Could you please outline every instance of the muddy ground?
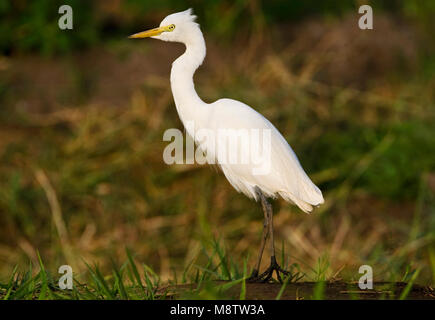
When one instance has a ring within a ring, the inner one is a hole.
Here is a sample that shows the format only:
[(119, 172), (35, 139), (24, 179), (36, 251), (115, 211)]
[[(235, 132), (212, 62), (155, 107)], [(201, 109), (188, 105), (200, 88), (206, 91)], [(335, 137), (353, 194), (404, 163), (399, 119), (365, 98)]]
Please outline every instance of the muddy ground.
[[(408, 284), (403, 282), (374, 282), (372, 290), (360, 290), (357, 283), (349, 283), (337, 281), (326, 283), (321, 298), (328, 300), (347, 300), (352, 299), (367, 300), (390, 299), (399, 299)], [(280, 283), (246, 283), (246, 300), (275, 300), (282, 286)], [(309, 300), (315, 298), (314, 294), (317, 283), (313, 282), (302, 282), (298, 283), (288, 283), (281, 297), (281, 300)], [(187, 284), (183, 285), (171, 286), (161, 288), (160, 294), (166, 293), (167, 297), (174, 299), (184, 299), (189, 296), (189, 292), (196, 288), (196, 284)], [(414, 284), (405, 299), (420, 300), (435, 300), (435, 292), (433, 288), (416, 285)], [(240, 299), (241, 284), (238, 284), (225, 291), (224, 295), (229, 299)], [(216, 286), (224, 285), (227, 281), (216, 281)]]

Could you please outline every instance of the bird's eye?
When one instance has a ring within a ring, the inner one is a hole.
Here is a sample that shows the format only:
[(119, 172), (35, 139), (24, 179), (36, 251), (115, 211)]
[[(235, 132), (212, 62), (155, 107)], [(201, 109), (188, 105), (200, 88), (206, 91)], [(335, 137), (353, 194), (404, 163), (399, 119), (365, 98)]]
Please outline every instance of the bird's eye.
[(173, 31), (175, 29), (175, 25), (173, 24), (172, 24), (168, 26), (168, 31)]

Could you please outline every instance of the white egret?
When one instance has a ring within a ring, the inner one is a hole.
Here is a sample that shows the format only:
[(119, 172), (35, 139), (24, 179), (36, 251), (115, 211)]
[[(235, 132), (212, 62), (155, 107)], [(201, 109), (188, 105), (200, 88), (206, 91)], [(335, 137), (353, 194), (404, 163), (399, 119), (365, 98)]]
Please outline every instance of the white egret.
[[(149, 37), (160, 40), (183, 43), (186, 48), (185, 52), (173, 62), (170, 77), (171, 88), (178, 114), (188, 133), (199, 143), (198, 139), (192, 131), (186, 126), (186, 122), (193, 122), (197, 128), (206, 128), (215, 134), (219, 130), (225, 128), (237, 130), (242, 129), (250, 129), (266, 130), (270, 131), (269, 170), (263, 174), (255, 174), (253, 170), (255, 159), (247, 163), (229, 163), (220, 159), (220, 149), (224, 148), (223, 144), (218, 141), (214, 148), (206, 144), (200, 146), (214, 158), (228, 180), (236, 190), (261, 203), (264, 214), (264, 223), (259, 255), (250, 278), (253, 281), (267, 281), (272, 278), (274, 270), (279, 281), (281, 281), (280, 273), (290, 274), (281, 268), (276, 261), (274, 245), (272, 207), (266, 198), (275, 198), (280, 196), (287, 201), (295, 204), (306, 213), (313, 211), (313, 207), (322, 204), (324, 200), (321, 191), (310, 179), (304, 171), (291, 147), (277, 129), (262, 115), (244, 103), (230, 99), (220, 99), (212, 103), (206, 103), (202, 101), (195, 91), (193, 79), (194, 72), (202, 63), (206, 54), (206, 46), (200, 27), (195, 21), (196, 17), (192, 13), (192, 9), (172, 14), (164, 18), (159, 27), (132, 35), (129, 38), (144, 38)], [(270, 234), (271, 263), (265, 272), (259, 274), (259, 270), (264, 247)], [(235, 152), (242, 151), (243, 145), (239, 143)]]

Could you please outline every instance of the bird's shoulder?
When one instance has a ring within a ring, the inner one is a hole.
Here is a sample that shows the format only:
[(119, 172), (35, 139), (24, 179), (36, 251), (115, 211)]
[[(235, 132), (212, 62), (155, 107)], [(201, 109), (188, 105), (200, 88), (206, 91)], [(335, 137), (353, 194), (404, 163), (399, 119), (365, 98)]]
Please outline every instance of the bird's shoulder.
[(227, 124), (231, 123), (235, 120), (238, 124), (245, 123), (249, 123), (251, 127), (268, 128), (273, 126), (264, 116), (254, 109), (248, 105), (242, 102), (235, 100), (227, 98), (223, 98), (216, 101), (209, 105), (213, 109), (211, 113), (211, 118), (215, 121), (226, 121)]
[(240, 101), (228, 98), (222, 98), (212, 103), (211, 104), (212, 107), (221, 109), (222, 110), (229, 108), (234, 111), (243, 111), (247, 112), (251, 111), (255, 111), (253, 108), (246, 104)]

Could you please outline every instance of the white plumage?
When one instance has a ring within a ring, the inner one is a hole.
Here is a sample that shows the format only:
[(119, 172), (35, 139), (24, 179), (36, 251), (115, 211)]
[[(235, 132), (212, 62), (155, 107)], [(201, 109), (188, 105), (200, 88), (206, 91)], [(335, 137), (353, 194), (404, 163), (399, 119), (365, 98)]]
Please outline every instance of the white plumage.
[[(247, 105), (237, 101), (229, 99), (222, 99), (211, 104), (207, 105), (208, 111), (211, 115), (206, 125), (213, 129), (221, 128), (250, 129), (269, 129), (271, 134), (270, 173), (263, 175), (254, 175), (252, 172), (252, 167), (259, 164), (250, 163), (244, 164), (233, 164), (229, 163), (219, 164), (223, 172), (228, 180), (237, 191), (244, 193), (248, 197), (257, 199), (257, 195), (255, 191), (255, 186), (259, 187), (266, 196), (273, 197), (279, 195), (286, 200), (294, 203), (304, 211), (308, 212), (312, 211), (312, 206), (316, 206), (324, 202), (321, 191), (314, 185), (301, 166), (295, 154), (289, 145), (273, 124), (259, 113)], [(218, 144), (217, 151), (220, 147)]]
[[(250, 279), (254, 281), (268, 281), (275, 270), (279, 281), (281, 281), (280, 273), (291, 276), (289, 272), (282, 269), (276, 262), (273, 235), (272, 209), (266, 198), (280, 196), (287, 201), (292, 202), (305, 212), (311, 212), (314, 206), (318, 206), (324, 202), (322, 194), (318, 187), (312, 182), (303, 169), (297, 157), (287, 142), (277, 129), (262, 115), (244, 103), (230, 99), (221, 99), (211, 103), (206, 103), (201, 100), (195, 91), (193, 79), (194, 72), (202, 63), (206, 54), (205, 42), (199, 26), (195, 21), (195, 17), (190, 9), (185, 11), (169, 15), (161, 22), (160, 27), (132, 35), (131, 38), (141, 38), (150, 37), (166, 41), (180, 42), (186, 45), (186, 52), (173, 62), (171, 72), (171, 87), (175, 103), (179, 116), (187, 131), (207, 154), (208, 159), (219, 165), (227, 179), (236, 190), (251, 198), (261, 201), (265, 217), (262, 240), (259, 257)], [(250, 151), (256, 154), (267, 154), (267, 158), (259, 157), (248, 157), (247, 161), (230, 162), (223, 151), (232, 151), (232, 155), (244, 153), (248, 145), (245, 140), (235, 139), (236, 143), (229, 149), (227, 140), (237, 138), (238, 132), (254, 131), (269, 133), (269, 144), (264, 144), (266, 137), (262, 137), (263, 144), (256, 146), (250, 145)], [(271, 264), (267, 270), (259, 276), (258, 272), (265, 243), (270, 234), (271, 240)], [(214, 134), (216, 139), (212, 141), (204, 138), (197, 134), (198, 130), (206, 130)], [(256, 174), (254, 169), (264, 165), (268, 168), (263, 174)], [(219, 132), (226, 130), (233, 133), (224, 137), (220, 136)]]
[[(286, 200), (294, 203), (305, 212), (312, 212), (312, 206), (317, 206), (323, 203), (322, 193), (305, 173), (292, 149), (277, 129), (262, 115), (244, 103), (230, 99), (222, 99), (210, 104), (203, 102), (198, 96), (194, 88), (193, 77), (195, 71), (202, 63), (205, 57), (206, 49), (204, 38), (198, 24), (194, 22), (195, 18), (190, 9), (183, 12), (172, 14), (166, 17), (161, 23), (161, 27), (173, 24), (176, 28), (171, 32), (165, 32), (153, 37), (159, 40), (181, 42), (186, 45), (186, 52), (173, 62), (171, 72), (171, 87), (178, 113), (182, 122), (193, 121), (196, 128), (205, 128), (217, 131), (219, 129), (270, 129), (272, 134), (271, 138), (271, 169), (268, 175), (252, 175), (252, 163), (242, 164), (219, 163), (219, 159), (216, 160), (228, 180), (235, 189), (251, 198), (258, 199), (255, 190), (256, 185), (269, 197), (280, 196)], [(216, 144), (216, 152), (224, 145)]]

